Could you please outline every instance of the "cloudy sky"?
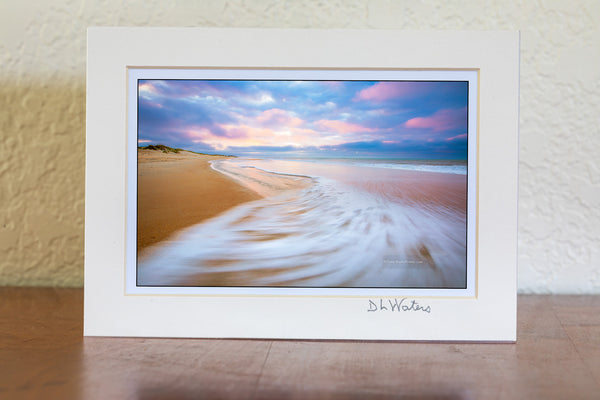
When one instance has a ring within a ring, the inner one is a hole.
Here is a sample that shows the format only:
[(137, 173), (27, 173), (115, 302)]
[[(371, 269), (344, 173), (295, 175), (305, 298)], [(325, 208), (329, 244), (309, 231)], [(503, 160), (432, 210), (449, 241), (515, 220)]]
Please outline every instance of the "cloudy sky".
[(467, 98), (468, 88), (466, 82), (347, 81), (260, 81), (206, 80), (139, 80), (138, 145), (159, 144), (208, 153), (260, 157), (366, 157), (426, 159), (467, 159)]

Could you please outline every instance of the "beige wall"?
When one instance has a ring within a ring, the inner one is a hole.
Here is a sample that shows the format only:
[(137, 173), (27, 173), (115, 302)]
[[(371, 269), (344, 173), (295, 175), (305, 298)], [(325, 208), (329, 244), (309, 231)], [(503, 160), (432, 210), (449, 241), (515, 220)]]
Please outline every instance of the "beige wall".
[(600, 292), (600, 2), (596, 0), (417, 1), (194, 1), (116, 0), (93, 1), (57, 0), (4, 0), (0, 5), (0, 202), (0, 285), (44, 285), (81, 286), (83, 281), (85, 85), (86, 26), (190, 26), (249, 27), (447, 29), (476, 30), (505, 29), (521, 31), (521, 78), (519, 286), (521, 292)]

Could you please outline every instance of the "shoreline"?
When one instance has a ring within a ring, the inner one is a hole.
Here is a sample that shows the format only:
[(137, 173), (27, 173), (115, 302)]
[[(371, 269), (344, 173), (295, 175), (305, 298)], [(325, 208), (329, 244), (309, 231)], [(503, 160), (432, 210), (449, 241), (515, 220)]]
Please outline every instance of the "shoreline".
[(296, 190), (305, 188), (309, 186), (313, 183), (313, 177), (297, 174), (289, 174), (278, 172), (272, 172), (254, 167), (241, 167), (224, 162), (209, 162), (211, 168), (221, 174), (228, 177), (237, 183), (255, 192), (264, 198), (278, 195), (290, 190)]
[[(385, 168), (355, 164), (305, 163), (304, 160), (255, 159), (243, 168), (235, 167), (236, 161), (232, 158), (232, 162), (218, 163), (218, 168), (213, 168), (243, 185), (266, 197), (270, 196), (282, 190), (308, 186), (316, 176), (328, 177), (340, 182), (374, 194), (383, 196), (394, 201), (423, 206), (439, 205), (459, 212), (463, 214), (467, 213), (467, 197), (468, 175), (449, 172), (396, 168)], [(323, 174), (322, 166), (329, 170), (327, 174)], [(300, 167), (293, 165), (297, 162), (303, 163)]]
[(466, 250), (466, 176), (462, 175), (392, 169), (388, 170), (348, 165), (344, 167), (306, 163), (257, 159), (250, 162), (223, 159), (209, 164), (215, 172), (264, 196), (261, 200), (251, 202), (181, 232), (176, 238), (161, 243), (139, 258), (138, 283), (153, 286), (214, 286), (235, 287), (256, 286), (315, 287), (463, 287), (465, 282)]
[(237, 205), (262, 198), (260, 195), (211, 168), (209, 161), (231, 158), (224, 156), (201, 155), (185, 151), (178, 153), (165, 153), (155, 150), (138, 149), (137, 249), (137, 253), (165, 240), (177, 232), (211, 218)]

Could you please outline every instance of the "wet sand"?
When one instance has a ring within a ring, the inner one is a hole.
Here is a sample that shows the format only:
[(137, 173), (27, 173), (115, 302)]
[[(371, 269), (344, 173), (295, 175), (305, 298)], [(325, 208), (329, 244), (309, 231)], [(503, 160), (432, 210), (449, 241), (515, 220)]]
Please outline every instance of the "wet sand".
[(240, 185), (229, 178), (211, 169), (208, 161), (227, 158), (219, 156), (200, 155), (184, 151), (177, 154), (151, 150), (139, 149), (138, 154), (138, 222), (137, 226), (138, 252), (167, 238), (178, 231), (213, 217), (237, 205), (262, 198), (258, 194)]
[[(465, 215), (467, 211), (467, 175), (410, 170), (379, 168), (368, 168), (350, 165), (328, 165), (328, 176), (337, 180), (390, 200), (425, 207), (441, 207)], [(320, 175), (323, 166), (317, 163), (308, 163), (293, 160), (277, 161), (253, 160), (248, 164), (255, 164), (264, 169), (277, 171), (280, 173), (267, 176), (266, 172), (249, 168), (235, 168), (236, 159), (228, 161), (219, 162), (216, 169), (229, 176), (237, 182), (267, 197), (272, 194), (267, 190), (273, 186), (279, 190), (287, 186), (298, 188), (304, 175)]]

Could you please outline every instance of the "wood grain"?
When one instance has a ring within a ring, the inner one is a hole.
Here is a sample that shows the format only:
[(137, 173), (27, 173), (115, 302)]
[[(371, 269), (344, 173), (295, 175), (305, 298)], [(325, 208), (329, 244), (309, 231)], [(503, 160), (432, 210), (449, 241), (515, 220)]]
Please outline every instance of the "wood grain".
[(599, 399), (600, 388), (600, 296), (519, 296), (518, 344), (415, 343), (387, 342), (183, 339), (82, 338), (83, 290), (77, 289), (24, 288), (0, 288), (0, 399), (137, 399), (141, 400), (218, 398), (225, 399), (520, 399)]

